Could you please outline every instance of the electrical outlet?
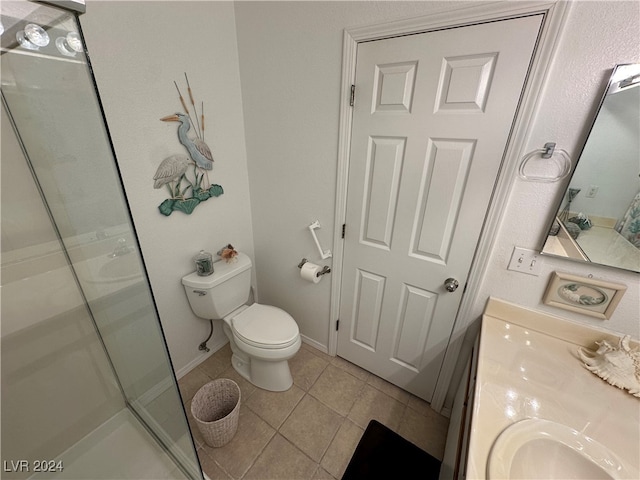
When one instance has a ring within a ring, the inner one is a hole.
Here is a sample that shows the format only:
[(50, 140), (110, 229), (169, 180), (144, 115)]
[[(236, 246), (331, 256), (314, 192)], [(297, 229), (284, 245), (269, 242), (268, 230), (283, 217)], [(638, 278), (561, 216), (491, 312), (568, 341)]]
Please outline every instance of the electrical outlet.
[(514, 247), (514, 248), (510, 262), (507, 269), (531, 275), (539, 276), (543, 261), (539, 254), (536, 251), (519, 247)]
[(588, 198), (595, 198), (598, 192), (599, 188), (599, 186), (595, 185), (590, 185), (585, 195), (587, 199)]

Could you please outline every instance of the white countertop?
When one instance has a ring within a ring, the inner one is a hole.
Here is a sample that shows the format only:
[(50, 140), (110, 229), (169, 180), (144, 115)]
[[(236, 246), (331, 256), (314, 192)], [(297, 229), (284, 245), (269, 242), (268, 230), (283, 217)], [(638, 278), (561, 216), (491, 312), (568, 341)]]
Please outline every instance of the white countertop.
[(571, 322), (554, 316), (527, 309), (491, 298), (484, 314), (482, 324), (474, 402), (471, 425), (467, 474), (468, 479), (486, 479), (487, 462), (493, 442), (508, 427), (514, 423), (528, 418), (538, 418), (554, 421), (572, 428), (606, 446), (629, 464), (640, 470), (640, 399), (623, 390), (610, 385), (583, 367), (576, 352), (579, 345), (595, 350), (595, 341), (605, 339), (614, 344), (618, 343), (619, 336), (614, 333)]
[(625, 269), (635, 271), (640, 271), (640, 250), (633, 245), (613, 228), (607, 228), (595, 226), (587, 230), (581, 231), (577, 241), (591, 262), (619, 267)]
[(614, 229), (595, 225), (589, 229), (581, 231), (577, 239), (573, 239), (566, 233), (561, 232), (556, 236), (548, 236), (543, 249), (544, 253), (577, 259), (585, 259), (594, 263), (613, 266), (632, 271), (640, 271), (640, 250), (633, 245)]

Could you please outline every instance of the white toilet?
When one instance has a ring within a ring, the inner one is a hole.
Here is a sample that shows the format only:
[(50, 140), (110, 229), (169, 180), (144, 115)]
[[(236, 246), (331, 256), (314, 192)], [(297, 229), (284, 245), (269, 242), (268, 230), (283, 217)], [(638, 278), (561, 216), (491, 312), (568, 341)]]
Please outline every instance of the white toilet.
[(182, 281), (191, 307), (196, 316), (206, 319), (224, 319), (224, 332), (229, 339), (232, 351), (232, 364), (235, 370), (254, 385), (269, 391), (286, 391), (294, 384), (287, 361), (299, 351), (301, 340), (298, 327), (294, 319), (286, 312), (276, 307), (255, 303), (249, 306), (245, 304), (249, 297), (251, 282), (251, 261), (247, 255), (239, 253), (233, 262), (218, 261), (214, 265), (214, 273), (208, 276), (198, 276), (196, 272), (183, 277)]

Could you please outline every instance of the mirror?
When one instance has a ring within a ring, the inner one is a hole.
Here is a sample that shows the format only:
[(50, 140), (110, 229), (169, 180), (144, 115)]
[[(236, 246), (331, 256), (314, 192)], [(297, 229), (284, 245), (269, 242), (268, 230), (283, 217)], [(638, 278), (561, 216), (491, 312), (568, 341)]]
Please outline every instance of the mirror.
[(542, 249), (542, 253), (640, 272), (640, 63), (615, 67), (587, 141), (582, 151), (568, 187), (561, 201)]

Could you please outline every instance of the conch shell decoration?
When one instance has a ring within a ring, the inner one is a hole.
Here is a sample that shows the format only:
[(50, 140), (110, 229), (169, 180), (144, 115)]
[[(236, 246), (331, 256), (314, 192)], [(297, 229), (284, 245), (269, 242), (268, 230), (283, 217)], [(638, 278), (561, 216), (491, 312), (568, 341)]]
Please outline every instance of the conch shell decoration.
[(626, 389), (633, 395), (640, 398), (640, 352), (637, 348), (632, 350), (629, 345), (630, 339), (630, 335), (625, 335), (620, 340), (617, 346), (613, 346), (605, 340), (599, 342), (595, 342), (599, 348), (595, 351), (589, 350), (582, 347), (578, 348), (578, 354), (584, 363), (586, 368), (606, 381), (610, 384), (622, 389)]

